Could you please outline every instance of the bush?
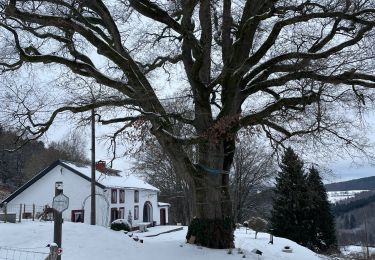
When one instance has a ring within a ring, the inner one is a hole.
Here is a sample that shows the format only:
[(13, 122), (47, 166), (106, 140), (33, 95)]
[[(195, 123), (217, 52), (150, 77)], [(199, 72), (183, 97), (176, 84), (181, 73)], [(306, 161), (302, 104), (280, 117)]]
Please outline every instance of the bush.
[(251, 230), (252, 229), (257, 232), (266, 232), (268, 229), (268, 221), (265, 220), (259, 217), (252, 217), (246, 222), (248, 222), (248, 226)]
[(111, 223), (111, 229), (117, 231), (122, 231), (120, 230), (126, 231), (130, 231), (130, 227), (128, 223), (126, 221), (122, 220), (116, 220)]

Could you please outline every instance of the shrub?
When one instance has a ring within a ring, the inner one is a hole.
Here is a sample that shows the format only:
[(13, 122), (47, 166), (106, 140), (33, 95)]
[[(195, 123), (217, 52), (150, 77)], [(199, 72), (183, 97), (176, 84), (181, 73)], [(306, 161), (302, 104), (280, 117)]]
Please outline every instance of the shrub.
[(125, 221), (115, 220), (115, 221), (111, 223), (111, 229), (117, 231), (122, 231), (120, 230), (126, 231), (130, 231), (130, 229), (129, 224)]
[(248, 223), (248, 227), (254, 230), (255, 232), (255, 238), (257, 238), (258, 231), (259, 232), (266, 232), (268, 228), (268, 222), (265, 220), (259, 217), (252, 217), (247, 221)]

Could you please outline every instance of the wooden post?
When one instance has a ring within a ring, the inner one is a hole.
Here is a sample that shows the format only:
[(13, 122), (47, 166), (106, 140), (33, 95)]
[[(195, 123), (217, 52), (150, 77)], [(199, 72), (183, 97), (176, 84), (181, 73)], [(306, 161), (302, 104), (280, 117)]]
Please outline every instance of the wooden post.
[(23, 212), (25, 215), (26, 209), (26, 204), (23, 204)]
[(35, 204), (33, 204), (32, 218), (32, 221), (36, 220), (35, 219)]
[(274, 241), (273, 234), (273, 229), (270, 229), (270, 239), (269, 244), (273, 244), (273, 239)]
[(19, 217), (19, 222), (21, 222), (22, 214), (22, 204), (20, 204)]
[(4, 222), (7, 223), (7, 203), (4, 203), (4, 213), (5, 215)]
[[(54, 243), (56, 243), (58, 248), (59, 247), (62, 248), (62, 213), (55, 210), (54, 211)], [(62, 182), (56, 182), (55, 185), (55, 196), (56, 196), (63, 193)], [(60, 260), (61, 260), (61, 256), (60, 255), (55, 259)]]
[(56, 260), (58, 257), (58, 246), (54, 243), (53, 242), (50, 246), (50, 252), (46, 259), (44, 260)]

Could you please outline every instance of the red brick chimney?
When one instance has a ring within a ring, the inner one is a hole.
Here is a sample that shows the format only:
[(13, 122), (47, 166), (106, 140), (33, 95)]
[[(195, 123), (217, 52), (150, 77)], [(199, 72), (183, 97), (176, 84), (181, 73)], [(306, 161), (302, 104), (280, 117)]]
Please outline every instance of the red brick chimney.
[(106, 162), (102, 160), (101, 160), (97, 162), (96, 163), (96, 170), (97, 170), (103, 173), (106, 171)]

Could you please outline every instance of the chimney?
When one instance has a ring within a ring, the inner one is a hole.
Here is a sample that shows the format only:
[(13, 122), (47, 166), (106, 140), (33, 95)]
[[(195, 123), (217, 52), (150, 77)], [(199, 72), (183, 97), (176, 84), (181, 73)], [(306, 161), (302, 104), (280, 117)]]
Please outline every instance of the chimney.
[(96, 170), (103, 173), (106, 171), (106, 162), (102, 160), (101, 160), (97, 162), (96, 163)]

